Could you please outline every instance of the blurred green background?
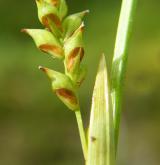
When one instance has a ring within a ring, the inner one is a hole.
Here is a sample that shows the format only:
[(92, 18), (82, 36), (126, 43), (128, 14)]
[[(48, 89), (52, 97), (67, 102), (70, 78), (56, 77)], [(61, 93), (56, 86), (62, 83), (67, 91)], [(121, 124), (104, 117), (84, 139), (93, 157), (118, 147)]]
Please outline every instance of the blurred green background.
[[(73, 113), (68, 110), (57, 98), (51, 91), (50, 83), (44, 74), (37, 69), (38, 65), (42, 65), (62, 71), (62, 65), (59, 61), (54, 60), (37, 50), (31, 39), (27, 36), (20, 33), (20, 28), (40, 28), (42, 27), (37, 18), (37, 10), (34, 0), (21, 1), (23, 0), (0, 0), (0, 14), (1, 18), (0, 25), (0, 165), (80, 165), (84, 164), (83, 159), (76, 122)], [(124, 86), (123, 105), (120, 140), (118, 158), (118, 165), (159, 165), (160, 159), (160, 0), (139, 0), (132, 38), (130, 47), (127, 74)], [(110, 67), (112, 58), (117, 24), (120, 8), (121, 0), (68, 0), (69, 7), (71, 13), (80, 11), (84, 9), (90, 9), (90, 13), (85, 20), (86, 28), (84, 36), (86, 47), (86, 57), (84, 61), (88, 66), (88, 75), (85, 82), (81, 88), (80, 93), (82, 111), (86, 128), (88, 125), (92, 91), (99, 58), (101, 53), (105, 51), (108, 67)]]

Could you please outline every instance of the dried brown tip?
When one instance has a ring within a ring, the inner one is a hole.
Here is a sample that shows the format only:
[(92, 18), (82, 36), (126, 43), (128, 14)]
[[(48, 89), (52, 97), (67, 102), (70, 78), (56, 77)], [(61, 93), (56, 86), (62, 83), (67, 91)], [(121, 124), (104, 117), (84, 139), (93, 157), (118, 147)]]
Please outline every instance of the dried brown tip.
[(84, 13), (85, 15), (89, 13), (91, 11), (89, 10), (85, 10)]
[(27, 29), (21, 29), (20, 33), (21, 32), (26, 33), (28, 34)]
[(47, 71), (48, 70), (44, 67), (41, 66), (37, 67), (41, 70), (46, 73)]

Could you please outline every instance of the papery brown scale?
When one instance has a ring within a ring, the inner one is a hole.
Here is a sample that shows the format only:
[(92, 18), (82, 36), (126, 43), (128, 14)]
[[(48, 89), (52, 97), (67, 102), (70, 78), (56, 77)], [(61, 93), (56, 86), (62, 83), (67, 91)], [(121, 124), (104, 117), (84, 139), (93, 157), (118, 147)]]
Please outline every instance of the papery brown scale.
[(74, 104), (78, 104), (77, 98), (76, 98), (75, 94), (71, 91), (67, 89), (63, 88), (59, 89), (57, 89), (56, 92), (57, 95), (63, 97), (68, 100), (72, 103)]
[(61, 56), (62, 58), (63, 54), (63, 50), (60, 48), (54, 45), (47, 44), (43, 44), (39, 46), (39, 49), (46, 53), (51, 52), (52, 52)]
[(43, 25), (44, 25), (48, 28), (50, 29), (49, 25), (49, 21), (47, 20), (49, 19), (54, 22), (57, 27), (62, 31), (62, 28), (60, 19), (58, 18), (59, 17), (53, 14), (49, 14), (47, 15), (46, 15), (42, 17), (42, 21)]
[(80, 54), (80, 60), (81, 62), (84, 56), (84, 49), (80, 47), (75, 47), (77, 48), (74, 48), (71, 52), (68, 57), (68, 59), (67, 68), (69, 72), (72, 67), (73, 66), (75, 57)]

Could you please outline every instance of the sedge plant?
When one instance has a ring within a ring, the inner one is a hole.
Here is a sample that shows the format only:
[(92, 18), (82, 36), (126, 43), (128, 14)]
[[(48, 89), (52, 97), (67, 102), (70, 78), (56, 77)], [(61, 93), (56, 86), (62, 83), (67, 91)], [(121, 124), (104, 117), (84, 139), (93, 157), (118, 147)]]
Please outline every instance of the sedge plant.
[(85, 163), (87, 165), (116, 165), (116, 157), (118, 141), (120, 119), (121, 113), (122, 89), (126, 67), (129, 42), (137, 0), (122, 0), (122, 5), (119, 22), (112, 65), (110, 79), (108, 76), (106, 63), (104, 54), (101, 56), (93, 92), (92, 103), (88, 133), (87, 135), (83, 125), (83, 124), (78, 93), (80, 87), (86, 76), (86, 67), (82, 64), (85, 53), (83, 39), (84, 23), (83, 18), (90, 10), (86, 10), (75, 14), (67, 15), (68, 8), (65, 0), (36, 0), (39, 20), (44, 27), (44, 29), (24, 29), (21, 31), (26, 33), (32, 37), (38, 49), (61, 61), (64, 65), (64, 73), (59, 72), (45, 67), (40, 66), (39, 69), (46, 73), (50, 80), (51, 80), (52, 90), (65, 105), (74, 113), (77, 120), (78, 127)]

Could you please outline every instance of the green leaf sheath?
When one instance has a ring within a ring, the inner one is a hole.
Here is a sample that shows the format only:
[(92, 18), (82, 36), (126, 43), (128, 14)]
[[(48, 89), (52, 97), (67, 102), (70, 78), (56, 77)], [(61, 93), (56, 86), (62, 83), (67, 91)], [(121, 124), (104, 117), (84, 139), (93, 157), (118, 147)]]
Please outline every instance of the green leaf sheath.
[(107, 71), (105, 59), (104, 54), (101, 58), (99, 66), (94, 89), (93, 93), (92, 104), (90, 122), (89, 130), (88, 145), (88, 156), (87, 165), (115, 165), (114, 140), (113, 117), (112, 105), (111, 101), (109, 85)]
[(132, 29), (132, 25), (136, 9), (137, 0), (123, 0), (122, 3), (121, 11), (119, 21), (116, 40), (114, 53), (112, 66), (111, 79), (111, 88), (112, 98), (113, 112), (114, 124), (115, 142), (115, 146), (117, 149), (119, 130), (120, 119), (121, 113), (122, 93), (123, 82), (125, 73), (127, 60), (128, 54), (128, 50), (131, 33)]

